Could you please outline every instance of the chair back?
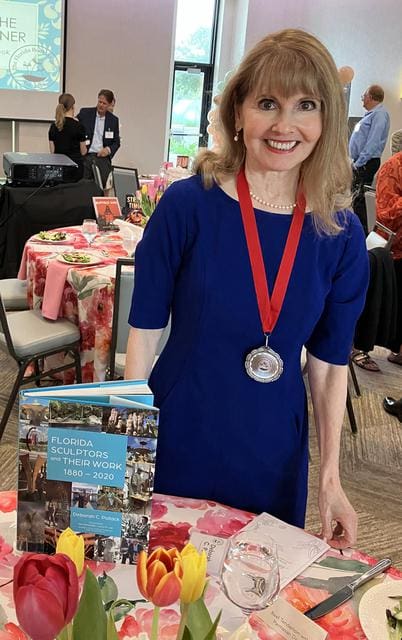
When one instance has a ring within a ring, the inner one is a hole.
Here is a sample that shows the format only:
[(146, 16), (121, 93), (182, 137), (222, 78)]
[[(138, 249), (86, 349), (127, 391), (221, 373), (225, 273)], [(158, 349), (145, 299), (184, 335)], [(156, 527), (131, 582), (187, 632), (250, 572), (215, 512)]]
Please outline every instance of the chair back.
[(16, 354), (8, 324), (7, 315), (4, 304), (3, 300), (0, 292), (0, 320), (1, 332), (3, 333), (4, 337), (5, 344), (7, 348), (10, 355), (18, 362), (19, 360)]
[(136, 168), (112, 166), (113, 184), (115, 195), (118, 199), (122, 211), (126, 205), (126, 196), (129, 194), (135, 194), (139, 189), (139, 184), (138, 173)]
[(103, 183), (99, 167), (97, 166), (95, 162), (93, 162), (92, 165), (92, 169), (94, 180), (98, 187), (103, 191), (104, 187), (103, 188)]
[[(126, 353), (127, 343), (130, 328), (128, 320), (134, 284), (134, 259), (130, 258), (118, 258), (116, 265), (115, 287), (112, 326), (112, 332), (110, 354), (110, 376), (112, 380), (114, 376), (116, 353)], [(123, 267), (132, 267), (132, 268), (123, 270)]]
[(366, 185), (364, 195), (366, 207), (367, 215), (367, 224), (368, 234), (372, 231), (376, 222), (376, 193), (374, 189), (368, 188)]
[[(388, 249), (391, 249), (394, 240), (396, 236), (394, 232), (380, 222), (376, 221), (374, 225), (373, 229), (368, 235), (366, 239), (366, 246), (368, 250), (378, 247), (384, 247)], [(385, 236), (381, 235), (376, 231), (380, 230)]]
[[(116, 364), (115, 366), (116, 353), (126, 353), (127, 348), (127, 344), (130, 328), (128, 321), (134, 285), (134, 269), (132, 268), (123, 270), (124, 267), (134, 267), (134, 259), (130, 258), (118, 258), (116, 265), (115, 287), (112, 326), (112, 332), (110, 352), (110, 360), (109, 373), (110, 379), (114, 379)], [(159, 356), (163, 350), (170, 335), (171, 321), (169, 317), (169, 321), (162, 334), (156, 349), (156, 356)]]

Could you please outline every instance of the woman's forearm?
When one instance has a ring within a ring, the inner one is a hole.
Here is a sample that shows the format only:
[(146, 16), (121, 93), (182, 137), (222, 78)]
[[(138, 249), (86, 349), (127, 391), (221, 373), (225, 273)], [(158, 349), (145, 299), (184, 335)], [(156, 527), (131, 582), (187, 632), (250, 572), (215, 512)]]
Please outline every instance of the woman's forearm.
[(333, 365), (320, 360), (308, 353), (307, 365), (309, 381), (315, 420), (317, 431), (321, 465), (320, 476), (321, 482), (339, 482), (339, 457), (341, 432), (346, 403), (347, 381), (347, 366)]
[(153, 366), (156, 352), (160, 339), (164, 329), (143, 329), (131, 328), (128, 340), (125, 373), (125, 379), (148, 379)]

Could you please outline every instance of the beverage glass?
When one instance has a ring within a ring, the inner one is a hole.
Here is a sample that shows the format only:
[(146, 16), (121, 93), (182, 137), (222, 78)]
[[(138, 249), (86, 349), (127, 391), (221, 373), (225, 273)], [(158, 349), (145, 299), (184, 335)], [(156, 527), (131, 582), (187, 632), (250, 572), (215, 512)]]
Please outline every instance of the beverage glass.
[(84, 219), (82, 225), (82, 232), (87, 241), (90, 247), (92, 243), (97, 234), (98, 230), (97, 222), (93, 219)]
[(231, 538), (221, 571), (221, 581), (224, 592), (231, 602), (240, 607), (246, 616), (253, 612), (266, 608), (275, 600), (279, 592), (280, 586), (279, 566), (276, 547), (274, 541), (264, 536), (264, 540), (256, 541), (253, 535), (249, 536), (246, 531), (237, 534)]

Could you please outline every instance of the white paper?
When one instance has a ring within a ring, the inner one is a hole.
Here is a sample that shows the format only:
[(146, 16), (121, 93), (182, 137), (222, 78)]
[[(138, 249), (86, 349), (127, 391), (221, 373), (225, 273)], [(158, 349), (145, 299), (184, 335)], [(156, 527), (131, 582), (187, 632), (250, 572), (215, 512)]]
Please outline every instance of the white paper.
[(266, 513), (262, 513), (249, 523), (242, 531), (247, 531), (255, 533), (259, 542), (263, 542), (265, 536), (274, 540), (277, 548), (280, 571), (280, 588), (282, 589), (320, 557), (329, 549), (329, 545), (322, 540), (312, 535), (297, 527), (288, 524)]
[(278, 633), (285, 640), (324, 640), (327, 636), (327, 632), (299, 611), (293, 607), (284, 599), (278, 598), (271, 606), (264, 610), (257, 613), (258, 617), (261, 618), (268, 627)]
[(207, 558), (207, 571), (209, 575), (220, 577), (223, 562), (230, 540), (229, 538), (224, 538), (202, 533), (196, 530), (192, 530), (190, 537), (190, 541), (196, 548), (200, 552), (205, 551)]

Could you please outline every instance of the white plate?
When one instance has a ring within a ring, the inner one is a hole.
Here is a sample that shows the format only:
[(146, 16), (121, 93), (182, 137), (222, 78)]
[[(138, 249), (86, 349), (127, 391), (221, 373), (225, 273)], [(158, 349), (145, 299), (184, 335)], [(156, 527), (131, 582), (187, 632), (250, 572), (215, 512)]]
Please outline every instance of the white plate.
[(386, 619), (386, 609), (394, 610), (399, 601), (388, 597), (402, 595), (402, 580), (388, 580), (380, 584), (372, 587), (362, 596), (359, 607), (359, 615), (360, 623), (368, 640), (387, 640), (388, 636), (388, 625)]
[(68, 243), (73, 241), (73, 236), (70, 235), (72, 234), (66, 234), (66, 238), (63, 240), (51, 240), (49, 239), (47, 240), (40, 238), (38, 234), (34, 235), (32, 239), (36, 242), (51, 244), (68, 244)]
[[(84, 252), (79, 252), (85, 255), (89, 255), (91, 261), (83, 263), (79, 262), (71, 262), (67, 260), (65, 260), (62, 254), (58, 255), (57, 258), (62, 263), (70, 265), (72, 267), (87, 267), (99, 264), (100, 264), (104, 261), (99, 257), (94, 255), (87, 254)], [(64, 253), (68, 253), (70, 252), (66, 252)]]

